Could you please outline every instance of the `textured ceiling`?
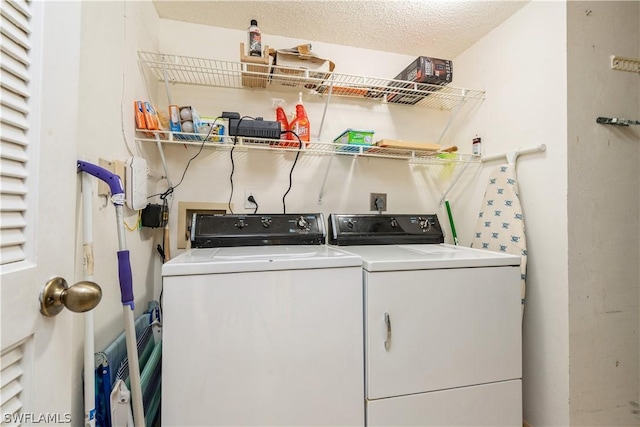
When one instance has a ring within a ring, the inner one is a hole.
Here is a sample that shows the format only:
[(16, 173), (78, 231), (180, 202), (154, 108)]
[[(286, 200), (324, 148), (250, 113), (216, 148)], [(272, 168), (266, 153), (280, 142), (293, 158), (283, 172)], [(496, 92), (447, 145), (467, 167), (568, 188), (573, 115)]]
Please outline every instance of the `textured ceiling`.
[(262, 0), (252, 1), (154, 0), (155, 8), (161, 18), (232, 29), (247, 29), (251, 19), (257, 19), (259, 27), (264, 35), (276, 35), (294, 38), (419, 56), (424, 55), (449, 59), (454, 58), (524, 6), (529, 1), (492, 1), (472, 0), (466, 1), (444, 0), (386, 0), (280, 1)]

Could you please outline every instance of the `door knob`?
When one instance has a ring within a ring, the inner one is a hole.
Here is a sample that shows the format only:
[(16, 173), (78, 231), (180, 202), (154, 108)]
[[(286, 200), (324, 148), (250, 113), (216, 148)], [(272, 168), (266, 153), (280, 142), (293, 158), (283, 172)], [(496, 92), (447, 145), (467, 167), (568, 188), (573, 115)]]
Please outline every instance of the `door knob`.
[(40, 313), (46, 316), (53, 317), (60, 313), (65, 307), (71, 311), (80, 313), (91, 310), (97, 306), (101, 300), (102, 294), (100, 286), (93, 282), (87, 281), (81, 281), (69, 287), (65, 279), (59, 277), (55, 277), (47, 282), (40, 296)]

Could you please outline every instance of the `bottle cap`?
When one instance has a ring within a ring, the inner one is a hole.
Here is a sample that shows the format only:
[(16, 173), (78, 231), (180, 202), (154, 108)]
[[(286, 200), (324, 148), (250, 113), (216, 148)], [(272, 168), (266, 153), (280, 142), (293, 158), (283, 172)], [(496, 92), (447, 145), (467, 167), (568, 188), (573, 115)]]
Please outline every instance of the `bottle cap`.
[(257, 26), (257, 20), (253, 19), (252, 18), (250, 25), (255, 26)]

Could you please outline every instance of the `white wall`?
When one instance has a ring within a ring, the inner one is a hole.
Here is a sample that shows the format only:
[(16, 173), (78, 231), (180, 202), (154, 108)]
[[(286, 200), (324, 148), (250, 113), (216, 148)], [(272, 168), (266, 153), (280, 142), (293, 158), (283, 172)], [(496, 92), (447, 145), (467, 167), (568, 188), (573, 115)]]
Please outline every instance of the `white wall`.
[(611, 70), (610, 55), (640, 58), (640, 3), (621, 2), (568, 2), (568, 61), (569, 127), (568, 150), (569, 156), (568, 193), (569, 234), (570, 359), (571, 425), (618, 426), (638, 425), (640, 421), (638, 414), (639, 390), (637, 381), (639, 368), (638, 303), (640, 276), (637, 266), (640, 258), (639, 198), (640, 136), (637, 127), (619, 127), (600, 125), (595, 122), (597, 116), (640, 118), (640, 90), (638, 74)]
[[(439, 167), (429, 171), (423, 166), (413, 166), (404, 161), (339, 156), (334, 159), (329, 173), (322, 205), (317, 204), (329, 156), (302, 155), (293, 173), (293, 187), (287, 198), (287, 212), (360, 213), (369, 212), (369, 192), (388, 192), (388, 212), (438, 212), (442, 188), (451, 178), (451, 171)], [(368, 102), (339, 101), (334, 98), (328, 110), (321, 138), (322, 142), (330, 142), (347, 128), (375, 130), (375, 139), (390, 138), (426, 142), (436, 142), (449, 116), (446, 112)], [(260, 208), (259, 213), (277, 213), (283, 211), (282, 198), (288, 187), (289, 173), (295, 154), (274, 151), (270, 152), (234, 152), (234, 190), (232, 202), (236, 213), (248, 213), (254, 211), (243, 207), (245, 187), (254, 190)], [(288, 103), (287, 111), (293, 111), (298, 91), (272, 92), (171, 85), (171, 103), (181, 105), (192, 105), (203, 115), (216, 117), (223, 111), (238, 111), (241, 115), (260, 116), (275, 120), (271, 97), (283, 97)], [(233, 61), (239, 61), (239, 43), (245, 41), (247, 31), (222, 29), (167, 20), (160, 20), (160, 50), (165, 53)], [(176, 189), (170, 221), (172, 232), (171, 253), (176, 254), (177, 201), (203, 201), (228, 203), (231, 189), (229, 178), (231, 167), (229, 151), (212, 151), (208, 149), (192, 162), (182, 184)], [(336, 62), (336, 72), (392, 78), (415, 58), (407, 56), (314, 42), (313, 51)], [(186, 148), (179, 145), (165, 147), (170, 176), (174, 184), (179, 180), (189, 159), (198, 151), (197, 147)], [(310, 119), (312, 140), (317, 140), (324, 103), (322, 98), (305, 93), (303, 100)], [(265, 35), (262, 43), (277, 48), (288, 48), (307, 41)], [(160, 86), (155, 97), (158, 107), (166, 110), (167, 98), (164, 86)], [(451, 134), (442, 145), (457, 144)], [(157, 192), (164, 191), (167, 185), (161, 181), (156, 188)], [(186, 33), (193, 42), (184, 45)]]
[[(526, 298), (523, 329), (523, 373), (524, 419), (533, 426), (569, 425), (569, 353), (568, 330), (567, 211), (566, 86), (566, 4), (562, 2), (531, 2), (456, 59), (454, 84), (464, 87), (479, 87), (487, 90), (486, 100), (477, 111), (458, 122), (459, 126), (453, 130), (468, 147), (476, 134), (482, 137), (483, 152), (487, 155), (500, 154), (514, 149), (534, 147), (544, 143), (548, 147), (545, 153), (524, 155), (517, 160), (518, 181), (526, 231), (528, 254)], [(461, 243), (465, 245), (470, 243), (489, 173), (505, 160), (485, 164), (477, 173), (466, 176), (452, 193), (453, 205), (460, 218), (458, 227)]]
[[(485, 154), (501, 153), (510, 149), (547, 144), (547, 153), (522, 156), (518, 161), (518, 174), (527, 231), (529, 254), (527, 300), (524, 322), (524, 417), (532, 426), (569, 425), (569, 356), (569, 299), (567, 175), (567, 6), (564, 2), (532, 2), (455, 60), (454, 85), (488, 91), (483, 105), (467, 105), (443, 144), (457, 144), (463, 152), (471, 152), (471, 138), (481, 135)], [(133, 142), (132, 101), (148, 97), (135, 60), (139, 49), (238, 61), (238, 44), (246, 39), (245, 29), (225, 30), (158, 19), (149, 2), (84, 2), (80, 114), (80, 157), (92, 161), (128, 157), (123, 134), (134, 152), (148, 159), (153, 170), (161, 170), (154, 144)], [(286, 211), (367, 212), (368, 192), (388, 192), (390, 212), (438, 212), (446, 227), (446, 215), (437, 202), (452, 176), (449, 168), (413, 166), (401, 161), (337, 157), (332, 165), (322, 206), (316, 203), (328, 157), (303, 155), (297, 164)], [(430, 110), (354, 102), (334, 102), (330, 107), (321, 140), (329, 141), (348, 127), (374, 129), (376, 136), (435, 142), (449, 114)], [(115, 254), (117, 247), (113, 207), (103, 207), (95, 196), (96, 280), (106, 292), (96, 312), (97, 348), (102, 348), (122, 330)], [(245, 188), (255, 189), (261, 212), (281, 212), (293, 153), (242, 153), (236, 153), (234, 202), (236, 212), (250, 212), (241, 207)], [(191, 165), (182, 184), (176, 189), (170, 222), (172, 254), (176, 254), (176, 209), (178, 200), (227, 202), (230, 192), (228, 151), (205, 150)], [(195, 106), (202, 114), (215, 116), (224, 110), (272, 118), (271, 94), (255, 91), (188, 87), (172, 91), (172, 103)], [(313, 42), (314, 52), (335, 62), (337, 71), (392, 78), (412, 57)], [(127, 232), (132, 258), (138, 312), (158, 291), (160, 267), (154, 249), (160, 238), (158, 231)], [(497, 163), (471, 168), (450, 195), (461, 243), (469, 243), (488, 174)], [(165, 148), (172, 180), (176, 183), (196, 149), (177, 146)], [(304, 101), (312, 123), (312, 137), (316, 136), (323, 105), (321, 99), (305, 96)], [(82, 323), (76, 321), (76, 355), (72, 369), (80, 385)], [(263, 35), (264, 43), (274, 47), (290, 47), (305, 41)], [(151, 84), (151, 96), (160, 109), (167, 107), (164, 89)], [(151, 180), (150, 191), (167, 189), (164, 181)], [(292, 111), (295, 93), (284, 94)], [(123, 58), (126, 86), (121, 103)], [(134, 212), (127, 211), (127, 222), (135, 222)], [(78, 278), (82, 277), (81, 260), (77, 269)], [(75, 413), (81, 413), (79, 396)]]
[[(124, 137), (134, 153), (132, 107), (134, 99), (146, 99), (146, 91), (138, 70), (137, 49), (157, 49), (157, 15), (151, 2), (82, 2), (81, 54), (79, 88), (78, 158), (98, 164), (98, 158), (125, 160), (129, 155)], [(102, 287), (103, 295), (100, 305), (94, 310), (96, 351), (104, 349), (124, 328), (119, 286), (116, 253), (118, 249), (117, 227), (114, 206), (97, 196), (98, 183), (96, 179), (93, 183), (93, 236), (95, 264), (94, 281)], [(147, 302), (154, 297), (153, 271), (157, 268), (155, 246), (159, 237), (145, 230), (141, 232), (126, 232), (127, 248), (130, 249), (136, 309), (136, 316), (145, 310)], [(73, 420), (83, 420), (82, 393), (82, 357), (84, 324), (81, 316), (74, 316), (74, 357), (71, 371), (74, 378), (73, 405)], [(76, 245), (76, 280), (82, 280), (82, 205), (78, 195)], [(125, 207), (125, 221), (131, 225), (136, 223), (137, 213)], [(145, 153), (143, 146), (141, 152), (153, 160), (155, 153)]]

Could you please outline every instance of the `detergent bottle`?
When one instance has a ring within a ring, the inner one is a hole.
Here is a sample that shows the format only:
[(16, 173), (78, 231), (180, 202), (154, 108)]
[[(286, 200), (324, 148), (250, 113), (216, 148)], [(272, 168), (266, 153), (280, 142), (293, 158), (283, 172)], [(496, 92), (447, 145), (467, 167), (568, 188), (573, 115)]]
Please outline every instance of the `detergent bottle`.
[[(290, 126), (285, 109), (287, 105), (283, 99), (272, 99), (273, 105), (275, 108), (276, 121), (280, 122), (281, 126), (281, 131), (284, 132), (290, 130)], [(280, 139), (284, 140), (288, 140), (293, 139), (292, 135), (288, 132), (281, 134)]]
[[(305, 142), (305, 147), (310, 140), (310, 125), (308, 117), (305, 109), (302, 102), (302, 92), (300, 92), (298, 102), (296, 106), (296, 113), (295, 118), (291, 121), (290, 125), (290, 129), (298, 135), (301, 141)], [(296, 137), (292, 135), (293, 140), (297, 141)]]

